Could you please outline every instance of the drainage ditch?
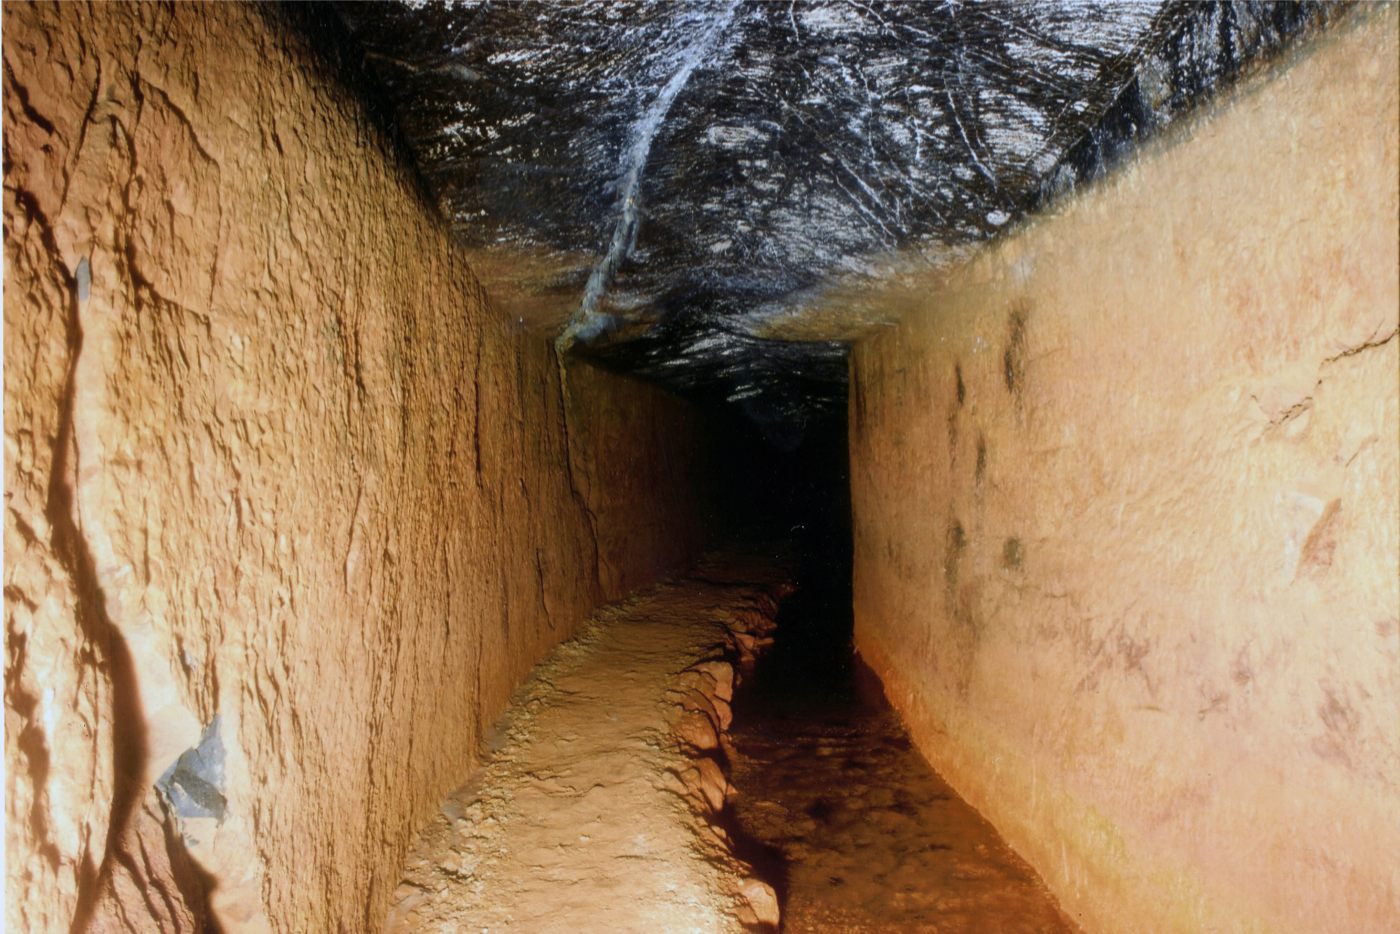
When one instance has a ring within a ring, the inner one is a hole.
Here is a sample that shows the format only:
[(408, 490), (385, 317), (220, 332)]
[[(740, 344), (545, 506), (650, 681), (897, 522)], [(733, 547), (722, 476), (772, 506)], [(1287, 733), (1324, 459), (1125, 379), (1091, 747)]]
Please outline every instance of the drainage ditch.
[(839, 536), (824, 535), (808, 544), (798, 592), (782, 606), (774, 644), (760, 659), (736, 695), (732, 733), (733, 816), (746, 843), (744, 855), (773, 886), (779, 897), (783, 931), (1074, 931), (1035, 872), (1009, 848), (992, 827), (927, 765), (883, 696), (879, 682), (851, 650), (850, 575)]

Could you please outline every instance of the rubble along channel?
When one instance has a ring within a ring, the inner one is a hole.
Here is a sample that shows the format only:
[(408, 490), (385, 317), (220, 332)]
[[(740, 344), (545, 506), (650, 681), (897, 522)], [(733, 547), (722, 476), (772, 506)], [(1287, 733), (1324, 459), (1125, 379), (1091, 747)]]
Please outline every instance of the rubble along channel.
[(851, 650), (849, 575), (809, 567), (780, 611), (775, 643), (759, 659), (734, 698), (732, 782), (737, 790), (730, 807), (746, 855), (778, 893), (783, 932), (940, 931), (1062, 932), (1076, 930), (1031, 867), (1007, 846), (995, 829), (949, 787), (918, 753), (874, 676)]
[(643, 590), (601, 611), (532, 671), (500, 719), (481, 764), (441, 805), (410, 849), (384, 930), (388, 931), (512, 930), (572, 934), (583, 931), (698, 932), (774, 930), (778, 922), (775, 893), (744, 859), (730, 832), (729, 805), (733, 792), (724, 767), (733, 759), (726, 734), (737, 669), (746, 668), (769, 638), (780, 601), (790, 592), (790, 572), (771, 548), (749, 553), (733, 549), (706, 557), (691, 573)]

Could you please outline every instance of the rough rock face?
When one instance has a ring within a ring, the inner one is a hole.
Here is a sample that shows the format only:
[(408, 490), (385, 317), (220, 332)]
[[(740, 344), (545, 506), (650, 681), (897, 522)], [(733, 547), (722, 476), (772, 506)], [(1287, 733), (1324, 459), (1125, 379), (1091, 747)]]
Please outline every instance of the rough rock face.
[[(579, 404), (548, 345), (492, 311), (470, 267), (359, 110), (269, 14), (248, 5), (11, 5), (4, 7), (7, 925), (12, 930), (199, 928), (212, 919), (231, 927), (359, 931), (378, 926), (410, 835), (472, 764), (482, 732), (528, 668), (603, 599), (694, 551), (709, 519), (689, 485), (703, 423), (662, 392), (595, 373), (575, 373), (590, 398)], [(665, 526), (667, 549), (623, 548), (626, 521)], [(631, 473), (649, 482), (617, 491), (610, 478)]]
[(525, 320), (556, 328), (609, 361), (687, 391), (740, 402), (759, 419), (810, 417), (845, 408), (846, 341), (883, 319), (859, 298), (877, 280), (945, 264), (1004, 230), (1045, 199), (1094, 173), (1243, 65), (1329, 13), (1316, 3), (1161, 3), (1138, 0), (982, 0), (978, 3), (712, 0), (665, 3), (625, 0), (573, 5), (477, 0), (451, 4), (336, 4), (377, 75), (429, 188), (460, 239), (481, 257), (487, 283)]
[[(1116, 95), (1154, 31), (1157, 3), (795, 4), (702, 1), (672, 4), (621, 2), (570, 7), (525, 3), (440, 5), (340, 5), (386, 87), (431, 189), (464, 242), (485, 253), (529, 255), (538, 265), (529, 305), (568, 323), (567, 340), (627, 339), (655, 324), (647, 339), (608, 355), (685, 389), (705, 388), (756, 405), (814, 409), (839, 401), (846, 354), (841, 344), (767, 345), (764, 330), (832, 276), (870, 277), (894, 249), (940, 253), (952, 244), (983, 238), (1011, 219), (1048, 170)], [(793, 369), (810, 370), (812, 384), (802, 396), (772, 395)]]
[(1221, 930), (1393, 930), (1400, 915), (1400, 828), (1400, 580), (1400, 412), (1397, 256), (1397, 15), (1391, 7), (1340, 30), (1204, 118), (1181, 127), (1134, 166), (964, 267), (885, 302), (907, 314), (901, 326), (855, 347), (850, 403), (857, 641), (934, 765), (1037, 867), (1068, 911), (1092, 929)]
[(1137, 63), (1130, 81), (1088, 132), (1063, 157), (1057, 167), (1042, 178), (1039, 203), (1066, 196), (1083, 183), (1100, 177), (1133, 152), (1141, 142), (1158, 132), (1252, 67), (1259, 67), (1311, 27), (1322, 27), (1350, 15), (1353, 3), (1281, 2), (1274, 0), (1228, 0), (1224, 2), (1198, 2), (1176, 5), (1171, 16), (1163, 17), (1161, 38)]
[(570, 427), (575, 455), (573, 476), (577, 491), (587, 505), (596, 539), (598, 581), (606, 598), (615, 600), (696, 556), (696, 546), (727, 521), (730, 512), (719, 505), (733, 493), (725, 487), (724, 461), (731, 446), (725, 420), (704, 417), (689, 404), (643, 380), (619, 376), (588, 365), (574, 365), (570, 371)]

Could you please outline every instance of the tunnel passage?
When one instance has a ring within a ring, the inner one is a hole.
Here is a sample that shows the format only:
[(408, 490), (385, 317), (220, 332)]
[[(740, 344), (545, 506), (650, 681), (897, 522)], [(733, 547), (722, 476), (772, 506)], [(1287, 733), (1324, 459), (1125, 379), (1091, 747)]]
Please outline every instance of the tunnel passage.
[[(1390, 930), (1396, 928), (1400, 724), (1400, 404), (1397, 400), (1397, 14), (1393, 5), (1286, 3), (832, 3), (256, 5), (9, 4), (4, 7), (6, 929), (20, 930), (367, 930), (426, 909), (412, 874), (473, 886), (463, 855), (415, 867), (415, 842), (462, 821), (451, 802), (492, 768), (523, 684), (528, 709), (542, 660), (628, 649), (652, 660), (626, 709), (659, 717), (618, 774), (652, 788), (629, 810), (673, 829), (651, 873), (617, 875), (627, 884), (676, 877), (716, 925), (811, 924), (878, 909), (879, 924), (967, 923), (984, 895), (1033, 928)], [(845, 707), (818, 729), (783, 719), (825, 685)], [(801, 748), (869, 782), (850, 796), (790, 753)], [(519, 780), (574, 796), (546, 752)], [(852, 646), (894, 712), (863, 704)], [(761, 531), (785, 543), (768, 555), (724, 549)], [(796, 595), (761, 569), (791, 553)], [(916, 853), (908, 822), (945, 823)], [(533, 862), (511, 877), (520, 891), (550, 876)], [(850, 492), (815, 482), (843, 462)], [(860, 857), (878, 827), (882, 855)]]
[(771, 645), (760, 654), (735, 692), (732, 726), (732, 816), (738, 850), (775, 889), (784, 931), (1002, 930), (1074, 931), (1037, 875), (974, 810), (927, 765), (885, 697), (878, 679), (854, 651), (852, 611), (849, 459), (846, 423), (835, 420), (808, 433), (791, 451), (768, 453), (753, 480), (775, 507), (773, 517), (792, 545), (795, 590), (779, 608)]

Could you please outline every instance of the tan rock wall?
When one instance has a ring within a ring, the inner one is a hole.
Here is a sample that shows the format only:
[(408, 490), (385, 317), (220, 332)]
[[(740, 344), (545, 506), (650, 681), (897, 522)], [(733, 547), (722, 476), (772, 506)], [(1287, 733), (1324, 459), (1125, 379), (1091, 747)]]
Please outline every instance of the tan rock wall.
[[(264, 11), (236, 4), (4, 6), (6, 805), (9, 930), (67, 930), (75, 917), (99, 928), (193, 929), (214, 913), (226, 926), (311, 931), (378, 928), (410, 835), (473, 764), (480, 735), (531, 664), (582, 620), (595, 603), (687, 556), (705, 531), (674, 452), (692, 449), (698, 425), (668, 396), (581, 372), (569, 420), (552, 350), (492, 312), (471, 271), (351, 101)], [(617, 547), (637, 522), (675, 537), (664, 555)], [(158, 796), (151, 788), (212, 723), (207, 739)], [(649, 483), (611, 487), (632, 470)]]
[[(660, 572), (688, 562), (696, 556), (695, 545), (711, 536), (721, 523), (717, 508), (727, 493), (716, 486), (725, 453), (733, 448), (729, 426), (699, 413), (696, 408), (643, 380), (617, 376), (593, 367), (578, 364), (570, 370), (571, 428), (586, 444), (575, 447), (578, 489), (591, 508), (597, 534), (600, 582), (606, 599), (615, 599), (656, 578)], [(646, 459), (616, 456), (635, 446), (650, 453)], [(638, 516), (637, 504), (647, 504), (651, 516)]]
[(1102, 186), (941, 279), (888, 298), (908, 311), (900, 325), (856, 347), (850, 412), (857, 641), (933, 764), (1007, 836), (1090, 931), (1395, 930), (1400, 924), (1400, 501), (1397, 321), (1397, 12), (1375, 10), (1179, 131)]

